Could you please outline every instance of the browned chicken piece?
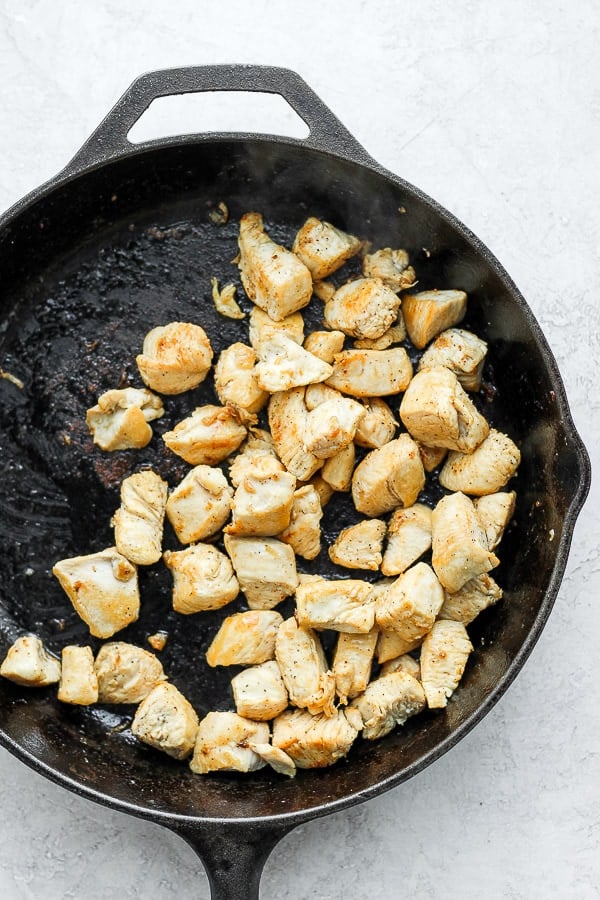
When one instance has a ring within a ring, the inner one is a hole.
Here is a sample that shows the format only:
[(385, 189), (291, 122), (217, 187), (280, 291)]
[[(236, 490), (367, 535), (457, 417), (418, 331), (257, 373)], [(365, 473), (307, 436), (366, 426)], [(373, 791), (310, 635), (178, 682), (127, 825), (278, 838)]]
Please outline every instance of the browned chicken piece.
[(506, 528), (514, 513), (516, 502), (516, 491), (505, 492), (501, 491), (479, 497), (473, 501), (477, 513), (485, 531), (489, 549), (494, 550), (500, 542)]
[(203, 328), (192, 323), (172, 322), (166, 325), (154, 328), (145, 335), (142, 352), (135, 359), (143, 381), (150, 388), (162, 394), (173, 395), (194, 389), (203, 382), (210, 370), (213, 354), (210, 342)]
[(329, 364), (333, 363), (335, 354), (341, 351), (343, 347), (345, 339), (344, 333), (336, 330), (330, 331), (317, 331), (313, 332), (306, 337), (304, 341), (304, 348), (320, 359)]
[(112, 522), (114, 528), (115, 544), (118, 552), (137, 565), (151, 565), (160, 559), (162, 551), (163, 525), (168, 492), (168, 485), (158, 474), (150, 470), (146, 470), (134, 474), (124, 479), (120, 489), (121, 506), (114, 514)]
[[(247, 438), (236, 455), (229, 463), (229, 472), (231, 483), (237, 488), (248, 472), (252, 470), (253, 463), (256, 458), (266, 455), (277, 458), (271, 434), (265, 430), (257, 428), (251, 428)], [(285, 467), (281, 464), (281, 471), (285, 471)]]
[(319, 281), (326, 278), (338, 269), (350, 258), (360, 251), (362, 243), (359, 239), (335, 227), (328, 222), (319, 220), (315, 217), (310, 217), (299, 230), (293, 244), (293, 250), (310, 271), (314, 281)]
[(481, 386), (481, 379), (483, 367), (487, 351), (487, 343), (468, 330), (452, 328), (442, 332), (425, 351), (419, 362), (418, 370), (445, 365), (456, 375), (464, 390), (471, 391), (478, 391)]
[(212, 297), (216, 310), (222, 315), (237, 320), (245, 318), (246, 314), (240, 307), (235, 298), (237, 288), (235, 284), (229, 283), (220, 290), (217, 278), (211, 277)]
[(243, 536), (275, 536), (289, 526), (296, 483), (296, 477), (282, 469), (280, 462), (271, 455), (265, 454), (254, 459), (234, 493), (232, 504), (232, 522), (223, 529), (227, 534)]
[(378, 278), (361, 278), (342, 285), (336, 291), (333, 297), (325, 303), (324, 316), (326, 325), (332, 329), (341, 331), (347, 335), (356, 338), (376, 339), (381, 337), (396, 321), (400, 307), (400, 298)]
[(165, 551), (163, 558), (173, 577), (172, 603), (175, 612), (187, 615), (199, 612), (219, 609), (231, 602), (237, 597), (240, 587), (236, 578), (229, 558), (216, 547), (205, 543), (197, 543), (179, 551)]
[(343, 398), (343, 394), (339, 391), (321, 382), (322, 383), (314, 383), (306, 386), (304, 399), (307, 410), (310, 412), (327, 402), (339, 400)]
[(422, 349), (435, 337), (443, 331), (460, 322), (465, 315), (467, 303), (467, 295), (464, 291), (456, 290), (431, 290), (403, 296), (402, 301), (402, 309), (408, 333), (411, 341), (417, 349)]
[(166, 503), (166, 514), (180, 542), (186, 544), (203, 540), (217, 533), (227, 521), (230, 514), (233, 491), (220, 468), (201, 465), (193, 467), (181, 482), (172, 491)]
[(379, 663), (383, 664), (400, 656), (411, 652), (419, 647), (422, 642), (422, 638), (411, 641), (407, 641), (397, 632), (391, 629), (381, 629), (379, 633), (376, 649), (376, 655)]
[(406, 290), (415, 285), (416, 279), (415, 270), (409, 263), (408, 253), (402, 249), (394, 249), (387, 247), (364, 256), (362, 266), (363, 273), (366, 277), (379, 278), (392, 290), (396, 292)]
[(248, 746), (252, 750), (267, 764), (275, 771), (279, 774), (294, 777), (296, 773), (296, 765), (289, 755), (280, 749), (272, 746), (270, 743), (262, 743), (254, 741), (249, 741)]
[(257, 383), (263, 390), (274, 393), (317, 382), (325, 381), (333, 372), (332, 367), (283, 334), (275, 334), (267, 341), (263, 341), (258, 350), (259, 361), (255, 369)]
[(294, 552), (292, 547), (273, 537), (242, 537), (226, 534), (224, 538), (225, 548), (231, 559), (241, 588), (251, 609), (271, 609), (295, 591), (298, 581)]
[(308, 628), (325, 629), (351, 633), (367, 633), (374, 628), (375, 607), (371, 584), (358, 579), (320, 580), (300, 583), (296, 591), (296, 616), (299, 624)]
[(448, 452), (448, 448), (442, 447), (429, 447), (417, 441), (419, 448), (419, 450), (425, 471), (428, 473), (432, 472), (444, 459)]
[(111, 642), (103, 645), (98, 652), (94, 666), (98, 684), (98, 699), (100, 703), (117, 704), (124, 703), (129, 704), (140, 703), (157, 684), (167, 680), (162, 664), (155, 655), (144, 649), (126, 642)]
[(399, 437), (368, 453), (355, 469), (352, 484), (352, 497), (357, 510), (370, 516), (379, 516), (398, 507), (413, 506), (425, 483), (425, 475), (417, 445), (408, 434), (403, 433)]
[(492, 428), (487, 437), (472, 454), (450, 453), (440, 473), (440, 484), (449, 490), (458, 491), (477, 496), (492, 494), (501, 490), (516, 472), (521, 459), (520, 450), (508, 436)]
[(100, 396), (96, 405), (87, 410), (86, 421), (94, 441), (102, 450), (111, 451), (145, 447), (152, 439), (152, 429), (148, 423), (161, 417), (164, 413), (162, 400), (147, 389), (129, 388), (110, 390)]
[(199, 726), (198, 716), (190, 703), (174, 685), (166, 681), (155, 686), (140, 704), (137, 709), (131, 725), (131, 731), (138, 739), (178, 760), (186, 759), (194, 749)]
[(334, 357), (333, 374), (327, 381), (329, 385), (352, 396), (359, 397), (378, 397), (399, 393), (406, 390), (412, 377), (412, 365), (406, 351), (402, 346), (385, 350), (367, 350), (351, 349), (340, 352)]
[(72, 603), (77, 613), (88, 626), (92, 635), (101, 638), (107, 638), (138, 619), (140, 600), (136, 567), (113, 547), (93, 554), (65, 559), (56, 563), (52, 570)]
[(377, 630), (364, 634), (339, 633), (333, 659), (332, 670), (335, 678), (336, 692), (342, 704), (364, 692), (369, 682), (374, 654), (378, 636)]
[(323, 513), (319, 495), (316, 488), (312, 485), (308, 484), (297, 489), (294, 493), (289, 526), (279, 534), (279, 539), (290, 546), (295, 554), (309, 560), (316, 558), (321, 550), (321, 534), (320, 523)]
[(312, 295), (312, 278), (309, 270), (294, 253), (277, 244), (266, 234), (262, 216), (256, 212), (249, 212), (241, 217), (238, 243), (240, 252), (239, 267), (242, 284), (249, 298), (258, 306), (265, 310), (272, 320), (280, 321), (308, 304)]
[(58, 682), (61, 676), (61, 664), (59, 660), (48, 652), (40, 638), (32, 634), (28, 634), (18, 638), (9, 648), (7, 654), (0, 667), (0, 675), (9, 680), (23, 686), (32, 687), (42, 687)]
[(329, 557), (333, 563), (352, 569), (361, 569), (377, 571), (381, 566), (383, 541), (386, 531), (386, 524), (383, 520), (375, 519), (367, 519), (343, 529), (329, 548)]
[(432, 515), (432, 566), (443, 587), (450, 593), (455, 593), (470, 579), (488, 572), (500, 563), (498, 559), (488, 548), (487, 538), (472, 501), (462, 493), (458, 492), (442, 497), (434, 509)]
[(385, 350), (395, 344), (400, 343), (406, 339), (406, 329), (401, 310), (399, 310), (396, 321), (380, 336), (376, 338), (362, 338), (354, 341), (354, 347), (358, 349)]
[(444, 591), (432, 568), (423, 561), (411, 567), (394, 581), (384, 595), (378, 599), (376, 606), (376, 623), (381, 629), (393, 630), (407, 643), (418, 641), (430, 630), (444, 602)]
[(274, 394), (269, 401), (268, 414), (270, 428), (276, 452), (287, 469), (301, 481), (308, 481), (323, 464), (323, 461), (305, 450), (303, 444), (303, 438), (308, 412), (304, 399), (304, 388), (300, 387), (291, 390)]
[(292, 616), (283, 622), (278, 630), (275, 645), (275, 657), (292, 705), (308, 710), (312, 714), (323, 713), (328, 716), (334, 715), (335, 680), (328, 668), (327, 661), (319, 638), (311, 628), (300, 625)]
[(253, 349), (257, 352), (262, 344), (271, 340), (274, 336), (282, 334), (299, 345), (304, 342), (304, 321), (301, 313), (297, 312), (275, 322), (264, 310), (257, 306), (253, 306), (250, 314), (249, 331), (249, 340)]
[(319, 281), (314, 281), (313, 288), (314, 295), (323, 302), (327, 302), (335, 294), (336, 286), (332, 281), (324, 280)]
[(235, 676), (231, 682), (233, 697), (237, 713), (243, 717), (260, 721), (267, 721), (273, 719), (288, 707), (288, 694), (277, 663), (274, 659), (261, 664), (246, 668)]
[(353, 701), (353, 706), (360, 712), (363, 723), (362, 735), (364, 739), (371, 740), (382, 738), (398, 725), (403, 725), (408, 718), (422, 711), (426, 704), (424, 691), (418, 680), (405, 671), (396, 671), (371, 681), (364, 693)]
[(406, 653), (389, 660), (382, 665), (380, 673), (383, 676), (399, 671), (405, 672), (420, 681), (420, 663), (409, 654)]
[(323, 480), (330, 486), (333, 491), (346, 492), (350, 491), (352, 482), (352, 476), (355, 468), (356, 452), (354, 443), (350, 443), (331, 457), (325, 460), (321, 473)]
[(148, 635), (147, 640), (148, 644), (152, 647), (153, 650), (159, 651), (163, 651), (168, 641), (168, 632), (160, 630), (150, 635)]
[(431, 546), (431, 509), (423, 504), (416, 503), (407, 508), (395, 510), (387, 526), (387, 544), (380, 569), (384, 575), (389, 576), (401, 574), (422, 556)]
[(269, 727), (267, 723), (251, 721), (232, 712), (220, 712), (214, 711), (208, 713), (199, 724), (193, 755), (190, 765), (191, 770), (196, 774), (206, 774), (217, 771), (236, 771), (248, 773), (262, 768), (265, 764), (261, 757), (249, 747), (251, 743), (269, 743)]
[(489, 574), (483, 574), (469, 580), (455, 593), (446, 592), (444, 603), (439, 614), (439, 619), (449, 619), (462, 622), (465, 626), (470, 624), (483, 610), (499, 601), (503, 594), (502, 590)]
[(275, 658), (275, 641), (278, 630), (284, 618), (275, 610), (250, 610), (237, 613), (225, 618), (206, 652), (207, 663), (212, 667), (234, 665), (256, 665)]
[(239, 416), (234, 408), (211, 405), (206, 405), (195, 409), (191, 415), (178, 423), (173, 430), (165, 433), (163, 439), (168, 448), (191, 465), (217, 465), (239, 448), (247, 433), (247, 428), (240, 421)]
[(308, 483), (314, 487), (317, 492), (322, 509), (325, 507), (335, 492), (334, 488), (327, 482), (326, 482), (319, 472), (312, 477)]
[(274, 720), (272, 743), (291, 757), (297, 767), (303, 769), (322, 768), (333, 764), (338, 760), (346, 756), (358, 734), (361, 723), (352, 713), (352, 709), (347, 711), (337, 710), (332, 716), (318, 715), (314, 716), (303, 710), (286, 710)]
[(268, 393), (262, 390), (257, 381), (255, 365), (257, 361), (257, 355), (254, 349), (238, 341), (225, 348), (221, 353), (214, 369), (214, 384), (217, 395), (223, 406), (230, 406), (236, 409), (241, 419), (250, 422), (255, 416), (266, 404), (268, 400)]
[(94, 659), (91, 647), (70, 645), (62, 648), (60, 680), (57, 697), (59, 701), (77, 705), (89, 705), (98, 702), (98, 681), (94, 666)]
[(447, 701), (460, 682), (469, 656), (473, 648), (464, 625), (460, 622), (448, 620), (438, 620), (425, 638), (421, 649), (420, 660), (422, 683), (429, 708), (443, 708), (447, 706)]
[(386, 401), (378, 397), (362, 399), (365, 409), (365, 413), (358, 425), (355, 437), (355, 445), (374, 449), (381, 448), (394, 438), (398, 423)]
[(327, 459), (334, 456), (340, 451), (352, 443), (359, 423), (364, 414), (364, 407), (357, 401), (341, 395), (337, 398), (325, 401), (308, 413), (305, 423), (304, 438), (304, 446), (306, 450), (320, 459)]

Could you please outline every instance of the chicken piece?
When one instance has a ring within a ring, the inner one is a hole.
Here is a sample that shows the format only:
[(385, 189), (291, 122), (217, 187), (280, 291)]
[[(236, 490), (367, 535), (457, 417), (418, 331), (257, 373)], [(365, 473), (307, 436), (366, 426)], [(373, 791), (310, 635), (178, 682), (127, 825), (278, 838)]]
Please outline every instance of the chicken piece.
[(406, 390), (412, 377), (412, 365), (406, 351), (402, 346), (385, 350), (365, 350), (353, 349), (342, 351), (334, 356), (333, 373), (327, 380), (327, 384), (354, 397), (378, 397), (399, 393)]
[(406, 653), (389, 660), (382, 665), (380, 673), (383, 676), (399, 671), (406, 672), (419, 681), (421, 677), (420, 672), (420, 663), (409, 654)]
[(150, 388), (162, 394), (173, 395), (194, 389), (203, 382), (210, 370), (213, 354), (210, 342), (203, 328), (192, 323), (172, 322), (166, 325), (154, 328), (145, 335), (142, 352), (135, 359), (143, 381)]
[(418, 442), (419, 450), (425, 471), (428, 473), (432, 472), (443, 460), (446, 456), (448, 452), (448, 448), (442, 447), (430, 447)]
[(315, 296), (322, 301), (325, 302), (332, 298), (336, 290), (336, 286), (332, 281), (324, 280), (314, 281), (313, 286), (313, 291)]
[(499, 601), (503, 595), (502, 590), (489, 574), (482, 574), (466, 582), (457, 592), (451, 593), (446, 592), (444, 603), (439, 613), (439, 618), (452, 620), (461, 622), (465, 625), (470, 624), (480, 612)]
[(365, 398), (362, 402), (365, 408), (365, 413), (358, 425), (355, 437), (356, 446), (366, 447), (372, 449), (381, 448), (394, 438), (398, 424), (388, 404), (380, 397)]
[(341, 396), (338, 398), (325, 401), (308, 413), (305, 423), (304, 440), (304, 448), (320, 459), (328, 459), (352, 443), (359, 423), (364, 414), (364, 406), (355, 400)]
[(498, 559), (488, 548), (487, 538), (472, 501), (462, 493), (458, 492), (442, 497), (434, 509), (432, 515), (432, 565), (440, 582), (448, 592), (455, 593), (470, 579), (488, 572), (500, 563)]
[(399, 310), (396, 321), (380, 336), (376, 338), (365, 338), (354, 340), (354, 347), (358, 349), (385, 350), (395, 344), (400, 343), (406, 339), (406, 329), (401, 310)]
[(65, 559), (56, 563), (52, 570), (82, 620), (87, 624), (92, 635), (101, 638), (108, 638), (137, 619), (139, 614), (140, 600), (136, 567), (113, 547), (96, 553)]
[(160, 660), (153, 654), (142, 648), (126, 642), (110, 642), (103, 645), (98, 652), (94, 666), (98, 684), (98, 699), (100, 703), (115, 704), (136, 704), (144, 700), (156, 685), (167, 680)]
[(355, 466), (356, 454), (354, 443), (350, 443), (331, 457), (325, 460), (321, 473), (323, 479), (334, 491), (345, 492), (351, 491), (352, 478)]
[(350, 710), (346, 711), (338, 710), (330, 716), (322, 715), (313, 715), (301, 709), (290, 710), (284, 712), (274, 720), (272, 741), (273, 745), (291, 757), (297, 767), (303, 769), (322, 768), (333, 764), (338, 760), (346, 756), (358, 734), (360, 723)]
[(395, 631), (407, 644), (419, 641), (431, 628), (444, 602), (444, 592), (440, 583), (433, 570), (428, 564), (422, 562), (414, 565), (396, 579), (390, 586), (385, 595), (376, 601), (376, 620), (379, 628)]
[(224, 538), (225, 548), (231, 559), (241, 588), (251, 609), (271, 609), (295, 591), (298, 581), (294, 552), (291, 546), (273, 537), (242, 537), (226, 534)]
[(436, 367), (422, 370), (416, 374), (410, 383), (402, 399), (400, 406), (400, 417), (407, 430), (415, 440), (429, 446), (440, 447), (472, 453), (488, 434), (489, 426), (485, 418), (480, 414), (471, 400), (462, 388), (455, 374), (445, 367)]
[(269, 743), (260, 743), (253, 741), (249, 741), (248, 745), (259, 757), (279, 774), (286, 775), (289, 777), (294, 777), (296, 773), (296, 766), (293, 760), (285, 752)]
[(76, 705), (89, 705), (98, 702), (98, 681), (95, 670), (93, 653), (91, 647), (70, 645), (62, 648), (60, 680), (57, 697), (59, 701)]
[(335, 679), (328, 667), (327, 661), (319, 638), (311, 628), (302, 626), (294, 616), (283, 622), (278, 630), (275, 645), (275, 657), (291, 704), (301, 708), (305, 708), (312, 714), (324, 713), (327, 717), (334, 714)]
[[(265, 455), (277, 460), (272, 438), (269, 432), (262, 429), (254, 428), (249, 431), (248, 436), (237, 455), (231, 460), (229, 472), (231, 483), (237, 488), (241, 483), (248, 473), (252, 471), (254, 460)], [(285, 471), (285, 467), (281, 464), (281, 471)]]
[(448, 368), (456, 375), (464, 390), (477, 392), (481, 386), (481, 377), (487, 349), (487, 343), (471, 332), (463, 329), (451, 328), (442, 332), (425, 351), (419, 362), (418, 370), (440, 366), (444, 366)]
[(32, 634), (28, 634), (20, 637), (9, 647), (8, 652), (0, 668), (0, 675), (9, 680), (23, 686), (32, 687), (42, 687), (58, 682), (61, 676), (61, 664), (59, 660), (48, 652), (40, 638)]
[(180, 542), (186, 544), (203, 540), (217, 533), (229, 518), (233, 491), (221, 469), (203, 465), (199, 465), (191, 469), (185, 477), (171, 492), (166, 505), (166, 514)]
[(259, 721), (267, 721), (273, 719), (288, 707), (288, 694), (276, 661), (271, 660), (259, 665), (246, 668), (235, 676), (231, 681), (231, 685), (236, 711), (241, 716)]
[(379, 635), (376, 648), (376, 654), (379, 664), (383, 664), (400, 656), (407, 654), (416, 649), (422, 644), (422, 638), (410, 641), (405, 640), (399, 633), (391, 629), (380, 629)]
[(271, 240), (264, 230), (263, 218), (259, 213), (249, 212), (241, 217), (238, 243), (240, 252), (239, 267), (242, 284), (248, 296), (256, 305), (265, 310), (272, 320), (280, 321), (308, 304), (312, 295), (312, 280), (311, 273), (295, 254)]
[(356, 255), (362, 247), (362, 242), (357, 238), (335, 227), (328, 222), (320, 220), (315, 217), (309, 217), (296, 235), (292, 249), (310, 271), (314, 281), (320, 281), (328, 277), (336, 271), (350, 258)]
[[(308, 483), (309, 484), (314, 487), (317, 492), (322, 510), (325, 507), (335, 492), (333, 487), (327, 482), (323, 478), (320, 473), (315, 474)], [(329, 461), (326, 461), (325, 466)]]
[(465, 315), (467, 303), (467, 295), (464, 291), (456, 290), (433, 290), (416, 293), (411, 295), (405, 294), (402, 299), (402, 309), (408, 333), (411, 341), (417, 349), (422, 349), (435, 337), (443, 331), (460, 322)]
[(191, 465), (215, 465), (221, 462), (235, 451), (246, 437), (247, 429), (240, 421), (239, 416), (234, 408), (211, 405), (206, 405), (195, 409), (191, 415), (178, 423), (173, 430), (165, 433), (163, 439), (168, 448)]
[(485, 532), (489, 549), (494, 550), (500, 542), (506, 528), (514, 513), (516, 501), (516, 491), (505, 492), (501, 491), (481, 496), (473, 501), (476, 510)]
[(317, 331), (313, 332), (306, 337), (304, 341), (304, 348), (315, 356), (327, 363), (332, 364), (334, 360), (335, 354), (341, 351), (343, 347), (345, 339), (344, 333), (340, 331), (335, 330), (331, 331)]
[(319, 495), (314, 485), (304, 485), (294, 492), (289, 526), (279, 534), (279, 539), (290, 546), (295, 554), (309, 560), (313, 559), (319, 554), (321, 547), (321, 534), (320, 523), (323, 513)]
[(223, 529), (227, 534), (249, 536), (275, 536), (289, 525), (296, 482), (296, 477), (285, 471), (278, 460), (271, 455), (265, 454), (254, 459), (236, 490), (232, 502), (233, 521)]
[(388, 247), (379, 250), (371, 254), (366, 254), (363, 259), (362, 270), (365, 277), (381, 279), (386, 286), (396, 293), (413, 287), (416, 281), (415, 269), (409, 265), (409, 254), (403, 249), (392, 249)]
[(515, 473), (520, 463), (521, 456), (520, 451), (513, 441), (506, 435), (492, 428), (487, 436), (470, 456), (462, 453), (450, 453), (440, 473), (439, 480), (441, 485), (451, 491), (461, 491), (468, 494), (479, 496), (490, 494), (500, 491)]
[(333, 372), (332, 366), (324, 362), (282, 333), (273, 335), (268, 341), (263, 341), (258, 349), (259, 361), (255, 367), (256, 381), (263, 390), (274, 393), (317, 382), (325, 381)]
[(259, 755), (249, 747), (251, 742), (260, 744), (269, 742), (269, 727), (267, 723), (252, 721), (231, 712), (209, 712), (200, 723), (190, 767), (195, 774), (205, 774), (216, 771), (229, 771), (251, 772), (264, 767), (265, 763)]
[(221, 353), (214, 369), (214, 382), (216, 393), (223, 406), (229, 406), (235, 408), (242, 419), (251, 422), (253, 418), (266, 404), (268, 400), (268, 393), (262, 390), (257, 381), (255, 365), (257, 360), (255, 349), (237, 341), (225, 348)]
[(342, 704), (364, 692), (369, 682), (374, 654), (378, 636), (377, 630), (364, 634), (339, 633), (333, 659), (332, 670), (335, 678), (336, 692)]
[(178, 760), (182, 760), (189, 756), (194, 748), (199, 726), (199, 719), (191, 704), (173, 684), (164, 682), (156, 685), (139, 705), (137, 709), (131, 725), (131, 731), (138, 739)]
[(344, 398), (341, 392), (321, 382), (322, 383), (314, 383), (306, 386), (304, 399), (307, 410), (310, 412), (327, 402), (333, 402), (349, 398)]
[(162, 651), (165, 647), (168, 641), (168, 633), (165, 631), (158, 631), (147, 636), (147, 643), (151, 646), (153, 650)]
[(351, 633), (367, 633), (374, 627), (375, 611), (375, 602), (372, 596), (372, 588), (369, 583), (356, 579), (325, 580), (320, 578), (318, 581), (300, 583), (296, 591), (296, 616), (299, 624), (308, 628), (325, 629)]
[(383, 520), (375, 519), (366, 519), (342, 530), (329, 548), (329, 557), (334, 564), (353, 569), (378, 570), (382, 561), (382, 549), (383, 541), (386, 531), (386, 524)]
[(245, 318), (246, 314), (240, 307), (235, 298), (237, 288), (235, 284), (229, 283), (220, 290), (217, 278), (211, 277), (212, 297), (217, 312), (226, 317), (237, 320)]
[(401, 506), (408, 507), (414, 504), (425, 483), (425, 475), (417, 445), (408, 434), (403, 433), (380, 448), (370, 451), (355, 469), (352, 482), (352, 496), (356, 510), (370, 516), (379, 516)]
[(250, 610), (231, 615), (224, 620), (206, 652), (207, 663), (212, 667), (234, 665), (256, 665), (275, 658), (275, 643), (277, 632), (284, 619), (277, 611), (267, 610)]
[(431, 509), (423, 504), (417, 503), (407, 508), (395, 510), (388, 524), (387, 533), (387, 544), (380, 569), (384, 575), (389, 576), (401, 574), (422, 556), (431, 546)]
[(302, 387), (274, 394), (269, 401), (268, 414), (269, 424), (276, 452), (287, 469), (301, 481), (308, 481), (323, 464), (323, 461), (305, 450), (303, 444), (303, 438), (308, 411), (304, 401), (304, 388)]
[(151, 565), (159, 560), (162, 552), (163, 525), (169, 485), (157, 473), (149, 469), (134, 474), (124, 479), (120, 489), (121, 506), (114, 514), (112, 521), (117, 551), (137, 565)]
[(384, 737), (397, 725), (403, 725), (408, 718), (422, 711), (425, 707), (426, 703), (424, 690), (418, 680), (405, 671), (397, 671), (379, 677), (371, 682), (362, 695), (356, 698), (352, 705), (360, 712), (363, 723), (362, 735), (364, 739), (373, 740)]
[(473, 648), (464, 625), (460, 622), (448, 620), (438, 620), (425, 638), (421, 649), (420, 660), (422, 683), (429, 708), (443, 708), (447, 706), (447, 700), (452, 694), (461, 680), (469, 655)]
[(231, 602), (237, 597), (240, 587), (229, 558), (212, 544), (197, 543), (179, 551), (165, 551), (163, 558), (173, 577), (172, 603), (175, 612), (187, 615), (199, 612), (219, 609)]
[(299, 345), (303, 345), (304, 337), (304, 321), (301, 313), (297, 312), (279, 321), (274, 321), (265, 311), (254, 305), (250, 313), (249, 340), (253, 349), (258, 352), (262, 344), (270, 342), (274, 336), (283, 335)]
[(100, 396), (96, 405), (87, 410), (86, 421), (94, 441), (102, 450), (111, 451), (145, 447), (152, 439), (152, 429), (148, 423), (164, 415), (162, 400), (147, 389), (130, 388), (110, 390)]
[(340, 286), (332, 298), (325, 303), (324, 312), (325, 324), (332, 329), (336, 329), (354, 338), (378, 339), (396, 322), (400, 306), (400, 298), (378, 278), (360, 278)]

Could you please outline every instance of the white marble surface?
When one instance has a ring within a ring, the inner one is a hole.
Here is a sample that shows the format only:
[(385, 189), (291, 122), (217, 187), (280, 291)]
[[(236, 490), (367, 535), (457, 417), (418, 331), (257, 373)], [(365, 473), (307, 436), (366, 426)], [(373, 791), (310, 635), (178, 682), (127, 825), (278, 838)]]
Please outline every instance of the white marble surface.
[[(496, 253), (524, 293), (548, 337), (564, 377), (575, 420), (596, 464), (600, 461), (600, 299), (599, 295), (600, 195), (600, 10), (595, 0), (479, 3), (474, 0), (366, 3), (305, 0), (293, 12), (272, 1), (205, 3), (192, 0), (73, 3), (65, 0), (2, 0), (0, 7), (0, 206), (2, 210), (62, 167), (134, 77), (153, 68), (226, 61), (271, 63), (297, 69), (377, 160), (426, 191), (459, 216)], [(522, 674), (491, 714), (452, 752), (407, 784), (360, 807), (303, 826), (286, 838), (265, 868), (263, 898), (394, 898), (590, 900), (600, 895), (600, 693), (597, 666), (600, 631), (600, 495), (596, 483), (576, 529), (567, 573), (551, 619)], [(170, 833), (80, 799), (39, 777), (2, 750), (0, 754), (0, 896), (5, 900), (99, 900), (119, 896), (160, 900), (208, 897), (208, 882), (192, 852)], [(200, 130), (230, 125), (212, 120), (197, 122)], [(247, 126), (269, 130), (259, 113)]]

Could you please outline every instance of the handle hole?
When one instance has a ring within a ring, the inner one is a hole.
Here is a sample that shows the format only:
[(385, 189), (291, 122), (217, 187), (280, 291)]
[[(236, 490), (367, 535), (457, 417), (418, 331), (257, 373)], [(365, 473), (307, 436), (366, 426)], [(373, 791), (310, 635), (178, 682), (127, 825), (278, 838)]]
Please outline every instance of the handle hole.
[(130, 142), (137, 143), (176, 135), (212, 132), (234, 132), (265, 133), (303, 139), (307, 138), (310, 132), (309, 128), (283, 97), (269, 93), (229, 92), (216, 92), (210, 92), (169, 96), (155, 99), (132, 127), (127, 136)]

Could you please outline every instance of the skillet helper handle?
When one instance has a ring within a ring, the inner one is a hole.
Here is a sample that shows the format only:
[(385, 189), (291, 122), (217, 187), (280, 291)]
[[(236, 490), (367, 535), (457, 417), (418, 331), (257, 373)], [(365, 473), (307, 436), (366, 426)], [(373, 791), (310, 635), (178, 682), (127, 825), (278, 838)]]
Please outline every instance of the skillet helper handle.
[(278, 67), (237, 64), (174, 68), (146, 73), (135, 80), (64, 170), (64, 174), (74, 174), (90, 166), (103, 163), (146, 146), (154, 146), (161, 141), (149, 141), (142, 144), (132, 144), (127, 136), (133, 126), (154, 100), (161, 97), (191, 93), (214, 92), (243, 92), (276, 94), (284, 98), (310, 129), (306, 139), (286, 139), (296, 144), (341, 155), (351, 160), (368, 164), (372, 160), (364, 149), (299, 75), (290, 70)]

